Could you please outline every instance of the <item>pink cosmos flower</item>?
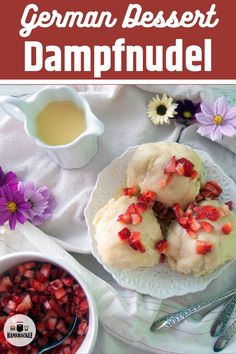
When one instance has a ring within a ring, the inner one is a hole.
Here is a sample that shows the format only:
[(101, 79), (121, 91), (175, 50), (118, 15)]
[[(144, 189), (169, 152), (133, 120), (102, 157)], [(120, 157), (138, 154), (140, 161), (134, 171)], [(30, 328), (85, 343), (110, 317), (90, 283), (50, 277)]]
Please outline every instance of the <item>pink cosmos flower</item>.
[(27, 221), (25, 214), (29, 208), (29, 203), (25, 200), (24, 195), (22, 192), (12, 189), (10, 185), (6, 185), (1, 188), (0, 207), (0, 224), (1, 226), (8, 222), (11, 230), (14, 230), (17, 222), (23, 224)]
[(26, 212), (27, 219), (31, 221), (35, 225), (41, 225), (44, 221), (52, 216), (53, 211), (56, 206), (56, 203), (52, 195), (46, 186), (41, 187), (37, 187), (33, 182), (29, 182), (25, 183), (19, 182), (19, 190), (23, 193), (25, 198), (29, 203), (30, 207)]
[(218, 140), (222, 140), (223, 136), (227, 136), (232, 137), (236, 134), (236, 107), (229, 108), (225, 97), (219, 97), (214, 104), (209, 103), (205, 102), (201, 103), (201, 113), (197, 113), (196, 116), (197, 121), (203, 125), (196, 131), (201, 135), (204, 136), (209, 136), (214, 141)]

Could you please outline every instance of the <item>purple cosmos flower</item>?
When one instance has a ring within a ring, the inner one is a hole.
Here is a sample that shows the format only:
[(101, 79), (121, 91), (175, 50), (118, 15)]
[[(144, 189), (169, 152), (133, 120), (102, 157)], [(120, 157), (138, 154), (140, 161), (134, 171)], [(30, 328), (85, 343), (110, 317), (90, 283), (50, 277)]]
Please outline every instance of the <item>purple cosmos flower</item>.
[(14, 230), (16, 226), (16, 223), (19, 222), (22, 224), (26, 222), (25, 212), (27, 211), (29, 207), (29, 203), (25, 200), (24, 195), (22, 192), (13, 190), (9, 185), (6, 185), (1, 188), (0, 209), (0, 224), (1, 226), (8, 222), (11, 230)]
[(35, 225), (42, 225), (43, 221), (51, 217), (53, 210), (56, 205), (55, 201), (53, 197), (46, 186), (38, 188), (33, 182), (29, 182), (24, 184), (21, 181), (19, 184), (19, 190), (23, 193), (25, 198), (30, 204), (30, 208), (26, 211), (26, 215), (29, 220)]
[(0, 165), (0, 189), (4, 186), (8, 184), (12, 189), (17, 190), (18, 179), (16, 175), (16, 174), (11, 171), (6, 173), (4, 173)]
[(210, 135), (210, 138), (214, 141), (218, 140), (222, 140), (223, 136), (227, 136), (231, 137), (236, 134), (236, 107), (230, 108), (228, 106), (225, 97), (219, 97), (214, 104), (212, 104), (205, 102), (201, 103), (201, 109), (202, 113), (196, 114), (196, 118), (198, 122), (203, 125), (196, 131), (201, 135), (206, 136)]
[(196, 117), (195, 114), (201, 112), (200, 103), (196, 104), (196, 105), (190, 100), (184, 100), (183, 102), (181, 101), (177, 101), (178, 106), (176, 110), (177, 111), (177, 115), (175, 116), (175, 120), (176, 119), (182, 123), (189, 124), (189, 123), (193, 123), (196, 121)]

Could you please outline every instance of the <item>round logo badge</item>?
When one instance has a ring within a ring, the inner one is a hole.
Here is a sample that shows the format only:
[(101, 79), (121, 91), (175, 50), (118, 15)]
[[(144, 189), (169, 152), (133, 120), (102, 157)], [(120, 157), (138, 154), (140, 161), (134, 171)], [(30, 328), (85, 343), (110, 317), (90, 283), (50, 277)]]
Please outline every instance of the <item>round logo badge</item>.
[(4, 335), (7, 341), (14, 346), (18, 347), (22, 347), (27, 345), (31, 343), (35, 337), (36, 333), (36, 328), (34, 323), (31, 318), (25, 315), (18, 314), (9, 318), (6, 322), (4, 326)]

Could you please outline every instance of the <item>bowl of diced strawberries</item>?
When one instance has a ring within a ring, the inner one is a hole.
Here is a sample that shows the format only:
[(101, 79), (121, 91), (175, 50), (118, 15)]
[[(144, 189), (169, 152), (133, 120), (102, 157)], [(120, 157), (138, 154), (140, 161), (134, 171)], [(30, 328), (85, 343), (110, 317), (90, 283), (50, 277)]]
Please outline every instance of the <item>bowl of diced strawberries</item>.
[[(55, 348), (48, 351), (51, 354), (80, 354), (91, 353), (96, 340), (98, 325), (97, 312), (95, 303), (85, 282), (75, 270), (57, 258), (43, 255), (39, 253), (27, 252), (20, 252), (5, 256), (0, 259), (0, 354), (19, 354), (24, 353), (37, 354), (42, 347), (55, 341), (59, 341), (67, 334), (69, 329), (76, 317), (77, 317), (76, 325), (71, 335)], [(9, 318), (19, 314), (28, 316), (34, 322), (36, 333), (34, 338), (31, 343), (21, 347), (12, 345), (5, 337), (4, 327)]]

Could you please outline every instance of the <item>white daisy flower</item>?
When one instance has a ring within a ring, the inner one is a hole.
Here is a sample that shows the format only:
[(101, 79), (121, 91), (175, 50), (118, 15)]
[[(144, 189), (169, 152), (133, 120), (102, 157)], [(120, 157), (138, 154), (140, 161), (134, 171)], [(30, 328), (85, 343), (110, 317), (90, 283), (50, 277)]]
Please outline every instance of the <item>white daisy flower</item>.
[(173, 103), (173, 98), (169, 97), (165, 94), (164, 93), (161, 99), (158, 94), (148, 103), (147, 110), (147, 115), (155, 125), (164, 124), (170, 124), (170, 119), (168, 118), (174, 118), (174, 117), (177, 113), (175, 110), (179, 104)]

